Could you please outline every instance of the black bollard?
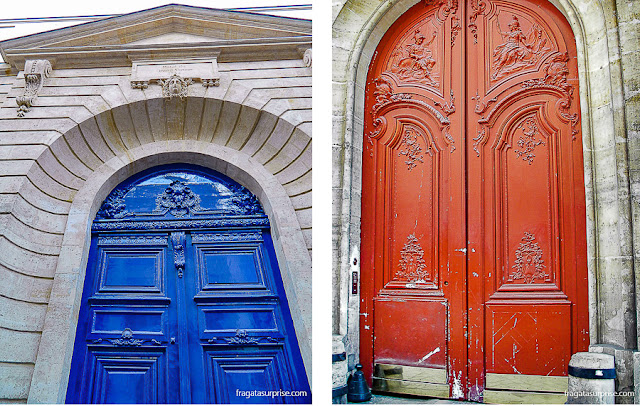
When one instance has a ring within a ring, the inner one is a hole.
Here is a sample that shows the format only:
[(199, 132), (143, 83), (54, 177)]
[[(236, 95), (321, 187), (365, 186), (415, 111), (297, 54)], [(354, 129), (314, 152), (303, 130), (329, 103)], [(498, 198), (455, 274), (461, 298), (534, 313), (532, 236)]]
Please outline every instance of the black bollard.
[(347, 400), (350, 402), (365, 402), (371, 400), (371, 393), (366, 381), (363, 373), (361, 364), (356, 364), (356, 371), (349, 379), (348, 383), (348, 387)]

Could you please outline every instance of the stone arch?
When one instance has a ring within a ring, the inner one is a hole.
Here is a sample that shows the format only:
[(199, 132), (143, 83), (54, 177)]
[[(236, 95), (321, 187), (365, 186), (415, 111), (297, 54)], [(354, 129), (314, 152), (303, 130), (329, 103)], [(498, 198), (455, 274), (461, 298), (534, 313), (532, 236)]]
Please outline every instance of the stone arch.
[(298, 340), (309, 379), (311, 371), (311, 310), (300, 306), (311, 293), (310, 229), (311, 225), (311, 156), (310, 119), (304, 109), (296, 110), (295, 99), (245, 98), (241, 103), (212, 97), (195, 97), (168, 99), (156, 95), (148, 99), (119, 98), (109, 103), (73, 109), (70, 119), (42, 120), (53, 124), (30, 159), (15, 165), (16, 178), (11, 199), (6, 199), (0, 248), (5, 252), (0, 262), (0, 273), (6, 282), (0, 290), (0, 300), (9, 311), (0, 317), (3, 326), (19, 331), (29, 350), (37, 354), (33, 375), (22, 379), (30, 379), (29, 402), (64, 402), (77, 314), (86, 264), (86, 243), (91, 222), (99, 205), (113, 187), (134, 173), (163, 163), (192, 162), (219, 171), (244, 185), (259, 198), (272, 222), (272, 233)]
[[(616, 90), (611, 79), (620, 75), (619, 68), (610, 57), (610, 36), (606, 24), (606, 12), (597, 0), (550, 0), (566, 16), (575, 34), (578, 56), (587, 214), (587, 242), (588, 248), (590, 328), (592, 343), (603, 342), (629, 348), (635, 348), (636, 330), (632, 260), (621, 265), (618, 259), (632, 257), (630, 235), (629, 202), (618, 198), (618, 187), (628, 192), (628, 183), (622, 186), (616, 172), (627, 171), (627, 162), (616, 155), (615, 118)], [(346, 336), (347, 351), (357, 353), (358, 312), (347, 309), (357, 309), (358, 301), (349, 296), (349, 274), (358, 270), (360, 239), (361, 160), (363, 135), (364, 92), (368, 67), (379, 41), (392, 24), (419, 0), (387, 0), (377, 3), (355, 0), (346, 0), (342, 5), (333, 22), (334, 40), (334, 98), (341, 107), (334, 112), (334, 144), (339, 148), (333, 152), (343, 171), (334, 187), (342, 192), (336, 223), (337, 244), (334, 253), (334, 270), (340, 283), (334, 295), (334, 315), (333, 333), (339, 341)], [(627, 281), (623, 304), (611, 299), (620, 297), (619, 284), (622, 280)]]

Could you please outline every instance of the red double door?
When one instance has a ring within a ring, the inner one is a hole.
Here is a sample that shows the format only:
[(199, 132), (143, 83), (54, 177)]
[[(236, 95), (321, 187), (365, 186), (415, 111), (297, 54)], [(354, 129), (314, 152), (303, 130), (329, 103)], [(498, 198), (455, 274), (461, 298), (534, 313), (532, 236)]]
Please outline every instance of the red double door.
[(561, 393), (566, 383), (567, 365), (573, 353), (588, 349), (588, 310), (584, 179), (575, 39), (565, 17), (549, 3), (516, 0), (442, 1), (419, 2), (396, 21), (381, 40), (370, 64), (367, 82), (364, 119), (362, 209), (361, 361), (376, 390), (469, 399), (509, 401), (505, 393)]

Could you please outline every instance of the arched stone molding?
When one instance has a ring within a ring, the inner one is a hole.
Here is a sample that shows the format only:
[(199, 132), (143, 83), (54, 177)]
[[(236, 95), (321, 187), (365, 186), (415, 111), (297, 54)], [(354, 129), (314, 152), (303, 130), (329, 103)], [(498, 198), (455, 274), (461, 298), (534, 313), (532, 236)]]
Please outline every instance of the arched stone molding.
[[(597, 0), (552, 0), (553, 4), (566, 16), (574, 31), (578, 54), (587, 213), (587, 233), (589, 277), (590, 327), (592, 343), (608, 343), (632, 350), (637, 345), (634, 276), (630, 214), (628, 168), (625, 137), (618, 129), (624, 126), (616, 109), (623, 90), (617, 51), (612, 50), (617, 44), (617, 31), (607, 28), (607, 21), (616, 17)], [(333, 128), (334, 166), (344, 171), (334, 179), (334, 278), (336, 289), (334, 293), (334, 343), (344, 340), (348, 353), (358, 353), (358, 296), (350, 294), (350, 274), (359, 270), (360, 216), (364, 97), (368, 66), (379, 41), (395, 20), (419, 0), (389, 0), (378, 2), (347, 0), (334, 7), (333, 87), (334, 95)]]
[[(287, 239), (296, 239), (299, 243), (282, 245), (277, 251), (279, 263), (310, 270), (311, 228), (311, 111), (310, 86), (292, 89), (286, 98), (280, 98), (281, 90), (268, 87), (276, 79), (250, 79), (255, 86), (244, 85), (223, 72), (223, 89), (193, 86), (185, 100), (163, 98), (159, 89), (133, 90), (127, 80), (115, 79), (123, 83), (89, 86), (83, 96), (67, 97), (78, 91), (64, 88), (89, 79), (75, 78), (63, 71), (54, 72), (52, 78), (58, 79), (57, 88), (45, 89), (39, 105), (17, 121), (11, 99), (0, 106), (0, 135), (3, 140), (0, 185), (0, 276), (3, 281), (0, 288), (0, 316), (0, 338), (7, 343), (23, 343), (0, 348), (0, 360), (15, 363), (15, 367), (0, 367), (0, 376), (8, 376), (13, 382), (1, 393), (15, 399), (46, 399), (51, 403), (65, 400), (46, 396), (63, 396), (47, 387), (45, 381), (56, 385), (61, 382), (33, 378), (51, 366), (41, 367), (36, 357), (46, 320), (56, 320), (55, 302), (67, 275), (56, 278), (57, 261), (66, 259), (65, 235), (69, 224), (68, 217), (73, 203), (97, 170), (118, 157), (127, 162), (131, 159), (133, 150), (165, 151), (167, 145), (199, 146), (196, 151), (205, 151), (208, 144), (227, 151), (221, 158), (227, 160), (240, 155), (261, 168), (268, 177), (237, 179), (262, 199), (260, 189), (265, 181), (276, 182), (287, 200), (272, 197), (262, 203), (275, 213), (288, 207), (293, 209), (281, 218), (273, 232), (276, 245)], [(310, 321), (296, 329), (307, 343), (301, 346), (305, 363), (310, 361)], [(310, 283), (310, 275), (290, 278), (283, 270), (283, 277), (296, 285)], [(32, 381), (37, 383), (40, 395), (31, 394), (29, 387)], [(309, 68), (291, 68), (299, 75)], [(296, 302), (295, 296), (288, 296), (291, 303)], [(301, 84), (309, 78), (301, 76)], [(20, 94), (19, 87), (11, 93)], [(299, 319), (311, 316), (300, 314)], [(103, 81), (114, 81), (111, 76)], [(234, 179), (235, 173), (226, 173)]]
[(254, 159), (247, 155), (227, 147), (201, 141), (170, 140), (151, 143), (135, 147), (110, 159), (90, 173), (74, 197), (70, 207), (62, 241), (62, 247), (55, 271), (52, 289), (45, 320), (28, 399), (30, 403), (64, 403), (81, 297), (86, 269), (90, 240), (91, 224), (102, 202), (114, 187), (136, 173), (159, 165), (182, 162), (187, 162), (210, 168), (231, 177), (246, 187), (259, 198), (272, 223), (272, 233), (285, 288), (308, 378), (311, 380), (311, 308), (305, 305), (311, 296), (311, 264), (303, 237), (289, 197), (279, 180)]

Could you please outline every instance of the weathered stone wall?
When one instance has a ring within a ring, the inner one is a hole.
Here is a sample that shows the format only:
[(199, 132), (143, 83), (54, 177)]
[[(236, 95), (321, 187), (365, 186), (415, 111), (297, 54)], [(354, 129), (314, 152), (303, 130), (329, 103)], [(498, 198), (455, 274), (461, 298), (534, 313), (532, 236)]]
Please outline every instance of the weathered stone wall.
[[(147, 167), (182, 159), (217, 169), (244, 184), (260, 198), (267, 212), (282, 220), (272, 221), (273, 233), (299, 340), (307, 368), (310, 373), (310, 310), (298, 306), (296, 294), (310, 291), (311, 212), (311, 69), (300, 60), (218, 64), (221, 76), (219, 87), (205, 87), (198, 83), (191, 85), (186, 100), (163, 98), (161, 86), (153, 85), (144, 90), (132, 89), (130, 81), (131, 68), (75, 69), (53, 70), (31, 110), (22, 118), (17, 117), (16, 97), (24, 93), (24, 75), (0, 74), (0, 204), (0, 383), (0, 402), (59, 401), (68, 378), (69, 338), (72, 346), (84, 269), (78, 269), (84, 249), (70, 243), (74, 239), (86, 245), (86, 234), (92, 217), (86, 217), (118, 182)], [(70, 210), (88, 196), (98, 200), (87, 203), (85, 218), (69, 216)], [(66, 372), (65, 382), (48, 382), (52, 377)], [(280, 190), (287, 197), (287, 202), (274, 198)], [(293, 214), (285, 221), (282, 214), (289, 208)], [(237, 168), (256, 167), (252, 173)], [(105, 177), (100, 175), (117, 172), (117, 176)], [(64, 354), (56, 361), (56, 352)]]
[[(640, 1), (590, 0), (551, 0), (566, 17), (574, 32), (578, 51), (587, 208), (590, 327), (592, 343), (612, 344), (627, 352), (638, 349), (638, 305), (636, 286), (640, 280), (633, 260), (640, 254), (640, 214), (639, 210), (640, 176), (639, 131), (640, 127), (638, 53), (640, 30)], [(344, 0), (333, 3), (333, 149), (334, 156), (333, 201), (334, 304), (333, 325), (334, 341), (343, 341), (348, 354), (352, 354), (349, 367), (358, 356), (358, 331), (359, 297), (349, 293), (351, 273), (358, 270), (360, 238), (360, 204), (364, 93), (367, 69), (376, 46), (392, 23), (419, 0), (391, 0), (376, 2), (364, 0)]]

